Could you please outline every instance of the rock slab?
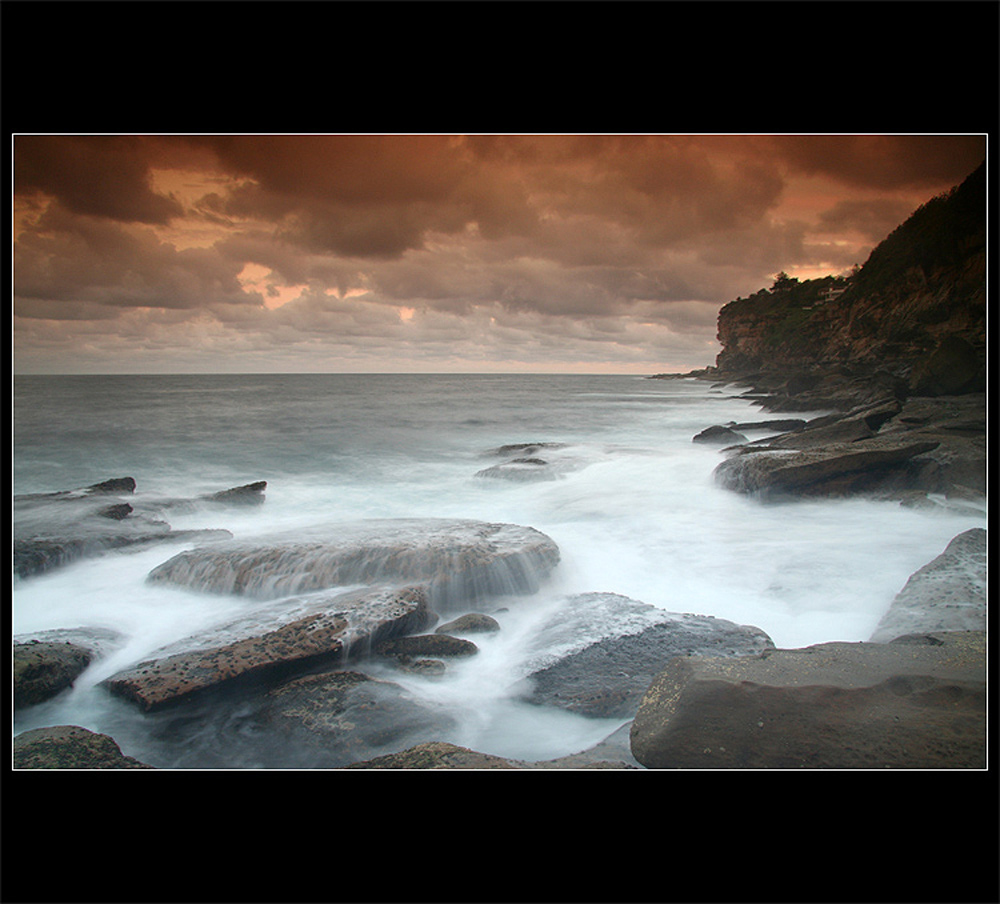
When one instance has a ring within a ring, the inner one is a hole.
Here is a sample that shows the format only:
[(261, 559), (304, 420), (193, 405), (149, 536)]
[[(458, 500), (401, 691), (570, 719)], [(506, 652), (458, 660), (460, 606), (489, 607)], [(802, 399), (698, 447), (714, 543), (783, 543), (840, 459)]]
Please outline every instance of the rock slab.
[(985, 634), (978, 632), (943, 632), (930, 635), (909, 635), (889, 643), (830, 643), (739, 658), (685, 657), (674, 659), (653, 681), (640, 706), (631, 729), (631, 749), (637, 760), (648, 768), (720, 769), (983, 769), (986, 764)]
[(757, 654), (774, 646), (770, 638), (757, 627), (739, 625), (724, 619), (687, 613), (668, 612), (638, 600), (612, 593), (583, 593), (569, 598), (553, 624), (541, 630), (539, 640), (556, 654), (548, 655), (528, 675), (524, 697), (534, 704), (553, 706), (592, 718), (632, 718), (652, 680), (672, 657), (693, 654), (736, 656)]
[(469, 520), (432, 519), (376, 519), (332, 524), (250, 540), (215, 544), (180, 553), (151, 571), (150, 582), (175, 584), (206, 592), (242, 595), (265, 600), (336, 587), (395, 582), (426, 582), (433, 607), (440, 610), (493, 595), (533, 593), (559, 560), (559, 549), (551, 539), (534, 528)]
[(898, 594), (870, 638), (871, 642), (886, 642), (908, 634), (938, 631), (985, 631), (987, 616), (987, 533), (985, 529), (975, 528), (962, 533), (953, 539), (939, 556), (913, 574)]
[(156, 656), (110, 677), (103, 683), (113, 693), (137, 703), (145, 712), (158, 709), (205, 691), (253, 679), (275, 681), (321, 665), (343, 661), (358, 650), (367, 651), (375, 643), (409, 631), (423, 629), (431, 619), (423, 587), (380, 588), (287, 599), (199, 637), (195, 637), (160, 651)]

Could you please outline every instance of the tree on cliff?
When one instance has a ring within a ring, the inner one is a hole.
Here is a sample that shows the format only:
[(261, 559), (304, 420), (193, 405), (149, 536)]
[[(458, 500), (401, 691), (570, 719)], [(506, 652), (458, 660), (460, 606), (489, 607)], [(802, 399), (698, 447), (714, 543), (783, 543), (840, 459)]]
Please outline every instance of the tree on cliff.
[(790, 277), (786, 272), (782, 271), (778, 273), (770, 291), (777, 292), (789, 290), (796, 286), (799, 282), (798, 278)]

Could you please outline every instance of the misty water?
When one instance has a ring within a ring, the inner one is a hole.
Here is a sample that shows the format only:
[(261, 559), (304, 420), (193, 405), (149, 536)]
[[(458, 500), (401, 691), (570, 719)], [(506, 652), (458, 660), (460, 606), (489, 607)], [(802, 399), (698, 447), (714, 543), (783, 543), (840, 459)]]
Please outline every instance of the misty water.
[[(518, 695), (518, 684), (531, 663), (557, 651), (539, 648), (542, 636), (556, 644), (583, 645), (588, 638), (544, 634), (572, 594), (597, 591), (618, 593), (671, 612), (710, 615), (763, 629), (779, 648), (867, 639), (907, 578), (964, 529), (986, 526), (986, 508), (911, 508), (887, 501), (856, 499), (765, 504), (716, 487), (711, 474), (724, 453), (691, 438), (708, 425), (774, 417), (739, 395), (746, 388), (694, 380), (654, 380), (630, 376), (436, 375), (17, 376), (14, 381), (14, 494), (69, 490), (121, 475), (136, 478), (136, 497), (191, 497), (266, 479), (266, 500), (261, 507), (197, 509), (168, 517), (172, 528), (223, 528), (242, 538), (369, 518), (448, 517), (526, 525), (557, 542), (562, 560), (536, 594), (491, 601), (502, 630), (475, 638), (480, 654), (451, 665), (443, 678), (370, 668), (373, 675), (388, 678), (428, 705), (446, 709), (455, 720), (439, 739), (502, 756), (534, 762), (575, 753), (598, 742), (624, 724), (525, 703)], [(246, 612), (247, 600), (145, 582), (149, 572), (191, 542), (109, 553), (13, 584), (13, 635), (82, 627), (114, 630), (121, 638), (57, 699), (16, 713), (13, 734), (44, 725), (73, 724), (112, 735), (125, 753), (162, 768), (238, 768), (317, 765), (254, 751), (259, 739), (236, 706), (221, 723), (197, 708), (147, 715), (102, 688), (100, 681), (163, 647)], [(525, 442), (563, 443), (544, 454), (558, 469), (556, 480), (516, 481), (477, 477), (498, 446)]]

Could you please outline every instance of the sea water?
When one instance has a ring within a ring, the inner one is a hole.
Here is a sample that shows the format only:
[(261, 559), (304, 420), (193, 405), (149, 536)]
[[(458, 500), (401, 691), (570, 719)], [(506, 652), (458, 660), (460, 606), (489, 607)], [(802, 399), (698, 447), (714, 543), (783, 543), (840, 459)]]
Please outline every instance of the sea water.
[[(710, 615), (763, 629), (779, 648), (867, 639), (908, 577), (964, 529), (986, 526), (986, 506), (913, 508), (869, 499), (805, 500), (770, 505), (716, 487), (712, 473), (725, 453), (691, 439), (708, 425), (775, 418), (741, 395), (746, 387), (697, 380), (605, 375), (323, 375), (18, 376), (13, 383), (13, 478), (15, 495), (73, 489), (123, 475), (136, 479), (136, 497), (189, 498), (260, 480), (267, 482), (265, 503), (254, 507), (171, 512), (167, 517), (173, 529), (223, 528), (241, 538), (364, 518), (454, 517), (525, 525), (541, 531), (558, 543), (562, 560), (536, 595), (504, 602), (501, 632), (475, 638), (481, 651), (435, 680), (397, 671), (391, 678), (428, 705), (446, 709), (455, 719), (441, 739), (505, 757), (534, 761), (576, 753), (612, 734), (622, 721), (587, 718), (521, 701), (517, 684), (532, 665), (559, 651), (539, 649), (539, 639), (571, 595), (595, 591), (621, 594), (671, 612)], [(233, 722), (214, 726), (208, 718), (184, 733), (167, 717), (141, 715), (131, 703), (111, 698), (99, 682), (156, 650), (245, 612), (246, 601), (145, 583), (149, 570), (192, 543), (169, 543), (83, 560), (41, 576), (13, 582), (13, 635), (85, 627), (114, 630), (122, 639), (57, 699), (16, 713), (14, 733), (43, 725), (74, 724), (113, 735), (125, 752), (162, 768), (242, 768), (274, 765), (254, 754), (254, 735)], [(521, 481), (476, 476), (501, 460), (490, 452), (514, 443), (554, 443), (538, 453), (554, 467), (554, 479)]]

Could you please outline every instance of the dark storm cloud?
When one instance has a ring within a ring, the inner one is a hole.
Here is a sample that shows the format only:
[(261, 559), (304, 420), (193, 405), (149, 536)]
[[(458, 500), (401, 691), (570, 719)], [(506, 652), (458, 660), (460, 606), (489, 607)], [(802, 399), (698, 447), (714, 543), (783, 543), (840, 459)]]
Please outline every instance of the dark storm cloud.
[(51, 355), (62, 337), (68, 354), (84, 348), (106, 358), (129, 346), (208, 365), (244, 350), (288, 367), (296, 352), (325, 366), (333, 349), (354, 363), (368, 354), (395, 361), (598, 362), (670, 361), (674, 352), (694, 367), (712, 363), (715, 313), (725, 302), (767, 286), (778, 270), (847, 269), (932, 194), (957, 184), (978, 164), (984, 138), (908, 136), (453, 135), (165, 136), (17, 136), (15, 143), (15, 317), (21, 354)]
[(886, 190), (899, 188), (957, 184), (976, 168), (986, 155), (986, 138), (982, 135), (846, 135), (814, 136), (775, 136), (767, 139), (767, 145), (792, 168), (806, 173), (826, 175), (850, 185)]
[(873, 242), (879, 242), (914, 212), (912, 205), (894, 198), (881, 198), (870, 200), (847, 200), (839, 202), (819, 215), (817, 231), (856, 230)]
[(155, 307), (169, 309), (198, 309), (211, 303), (262, 304), (262, 298), (246, 293), (236, 277), (244, 265), (227, 259), (211, 248), (180, 249), (159, 239), (148, 229), (126, 229), (119, 223), (99, 218), (72, 216), (57, 204), (41, 218), (37, 229), (27, 231), (18, 238), (15, 271), (18, 316), (51, 317), (61, 309), (65, 319), (79, 319), (87, 312), (104, 317), (101, 307)]
[(149, 183), (148, 150), (141, 139), (125, 136), (16, 136), (14, 140), (13, 184), (15, 192), (23, 196), (38, 192), (53, 195), (68, 211), (125, 222), (164, 224), (184, 211), (177, 202), (153, 191)]

